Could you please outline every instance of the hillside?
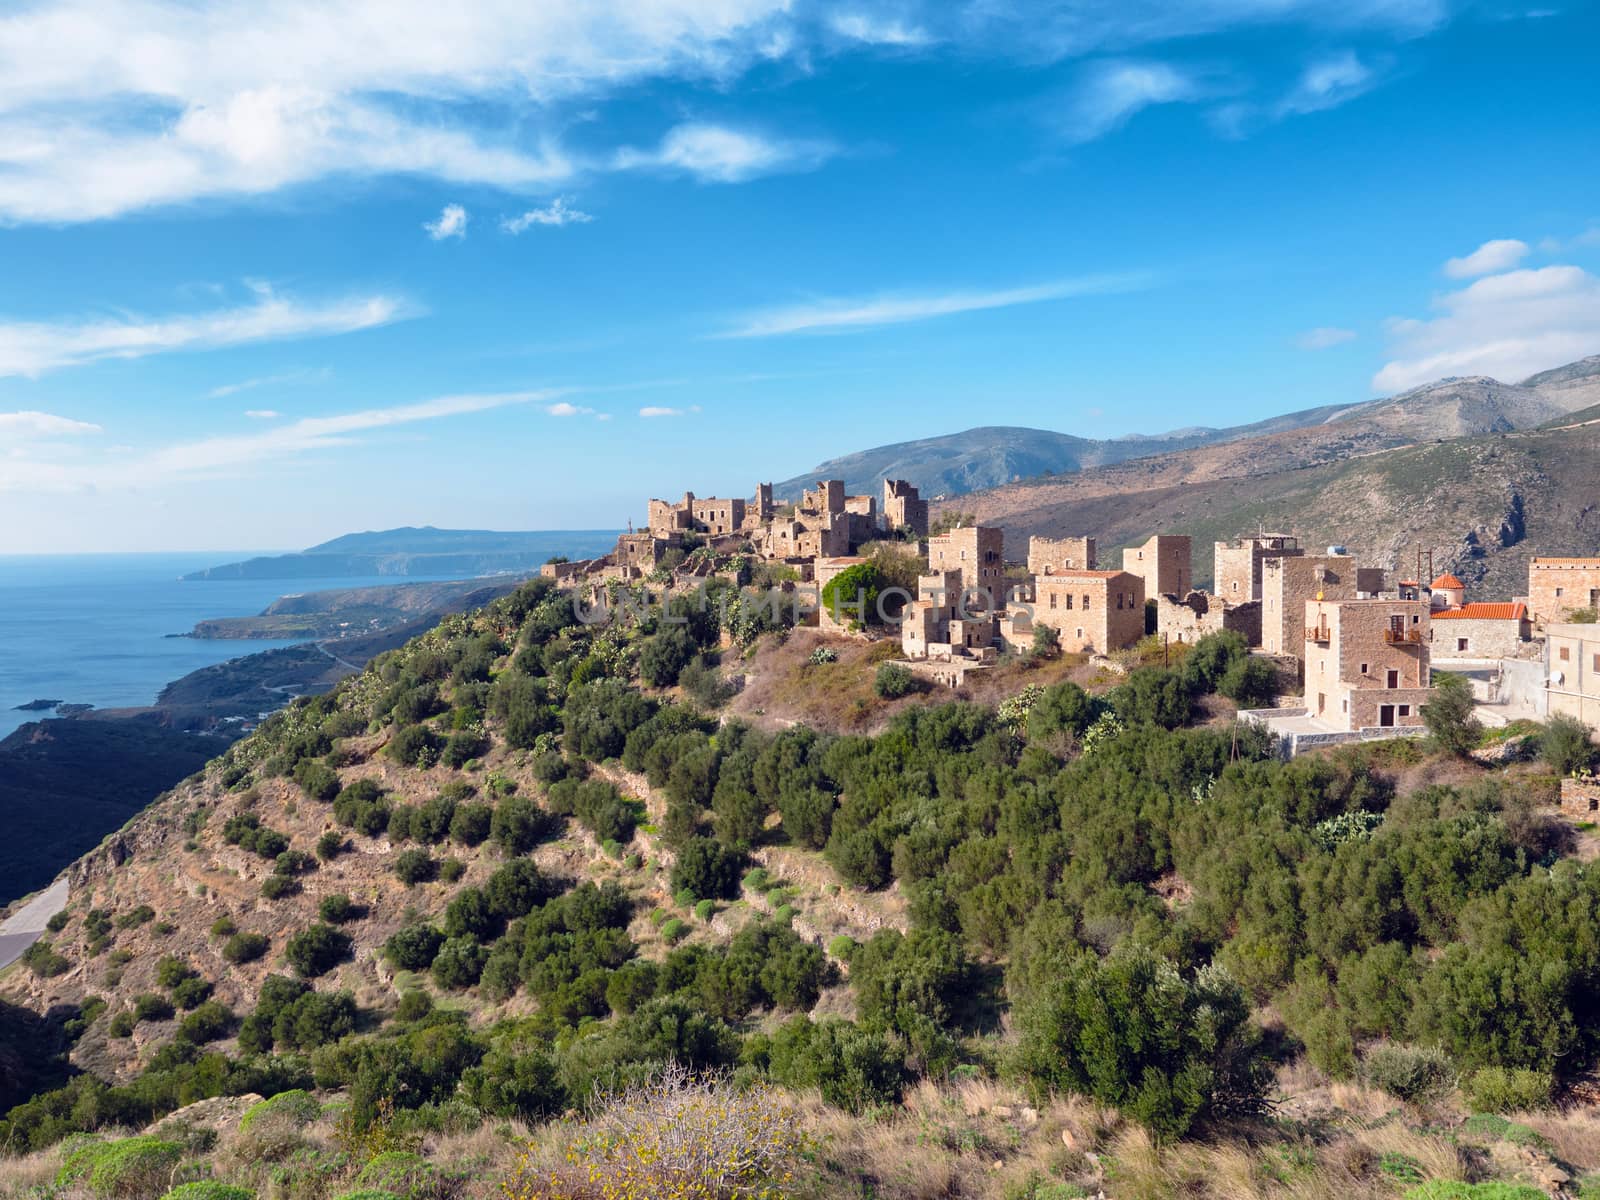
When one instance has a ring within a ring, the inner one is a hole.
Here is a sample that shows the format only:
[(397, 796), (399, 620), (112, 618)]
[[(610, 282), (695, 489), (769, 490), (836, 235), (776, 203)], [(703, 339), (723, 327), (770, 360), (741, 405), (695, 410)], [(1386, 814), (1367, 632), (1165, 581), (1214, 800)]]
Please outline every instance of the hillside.
[(384, 531), (347, 534), (297, 553), (262, 557), (207, 568), (182, 576), (186, 580), (249, 578), (261, 579), (356, 578), (367, 576), (430, 576), (443, 579), (532, 572), (553, 556), (590, 557), (609, 549), (619, 531), (571, 530), (504, 532), (472, 530), (443, 530), (431, 527), (404, 527)]
[[(69, 907), (0, 983), (0, 997), (46, 1021), (36, 1043), (71, 1048), (24, 1064), (39, 1084), (85, 1072), (0, 1118), (17, 1177), (48, 1180), (71, 1165), (54, 1146), (68, 1133), (146, 1125), (195, 1100), (205, 1105), (157, 1128), (168, 1167), (239, 1181), (254, 1195), (336, 1195), (394, 1177), (432, 1181), (417, 1196), (486, 1200), (515, 1178), (520, 1129), (531, 1129), (529, 1200), (575, 1171), (568, 1196), (661, 1195), (672, 1185), (648, 1160), (634, 1192), (589, 1190), (612, 1169), (603, 1131), (623, 1119), (607, 1090), (676, 1062), (756, 1090), (703, 1096), (670, 1074), (628, 1140), (661, 1137), (673, 1111), (712, 1125), (770, 1102), (790, 1128), (758, 1183), (790, 1198), (843, 1195), (866, 1177), (879, 1197), (1051, 1197), (1119, 1188), (1136, 1161), (1153, 1181), (1182, 1171), (1188, 1196), (1238, 1199), (1237, 1179), (1293, 1161), (1309, 1196), (1394, 1196), (1381, 1156), (1394, 1153), (1412, 1181), (1459, 1178), (1463, 1162), (1428, 1130), (1459, 1124), (1456, 1073), (1480, 1110), (1526, 1107), (1578, 1088), (1599, 1054), (1600, 956), (1588, 934), (1600, 882), (1574, 860), (1594, 851), (1550, 813), (1555, 778), (1539, 766), (1484, 767), (1393, 743), (1283, 764), (1214, 691), (1243, 651), (1217, 640), (1123, 678), (1074, 660), (1010, 663), (981, 703), (924, 692), (885, 701), (871, 682), (881, 649), (803, 631), (726, 627), (687, 604), (684, 623), (579, 624), (565, 598), (540, 580), (405, 644), (331, 692), (280, 713), (71, 867)], [(1504, 1126), (1472, 1126), (1478, 1175), (1533, 1182), (1600, 1166), (1578, 1123), (1539, 1117), (1537, 1153), (1500, 1160)], [(1529, 986), (1478, 1002), (1458, 982), (1506, 970), (1525, 962)], [(813, 693), (862, 714), (843, 736), (806, 727)], [(257, 1097), (277, 1093), (282, 1113), (253, 1134)], [(1212, 1172), (1209, 1146), (1234, 1156), (1231, 1173)], [(1332, 1140), (1303, 1142), (1300, 1119)]]
[(1287, 453), (1301, 466), (1305, 456), (1327, 459), (1426, 440), (1445, 439), (1534, 427), (1600, 403), (1600, 356), (1594, 356), (1510, 385), (1485, 377), (1444, 379), (1389, 398), (1298, 411), (1245, 425), (1222, 428), (1192, 428), (1153, 436), (1135, 435), (1109, 440), (1093, 440), (1045, 430), (1014, 427), (982, 427), (960, 433), (884, 446), (827, 460), (810, 472), (775, 485), (775, 495), (790, 500), (821, 478), (842, 478), (851, 493), (876, 493), (886, 478), (912, 481), (927, 497), (952, 497), (1041, 477), (1062, 475), (1216, 448), (1215, 455), (1189, 454), (1190, 459), (1243, 462), (1266, 446), (1274, 454)]
[[(1372, 564), (1411, 571), (1417, 546), (1433, 551), (1436, 570), (1453, 570), (1480, 596), (1508, 597), (1524, 592), (1529, 555), (1591, 554), (1600, 549), (1600, 512), (1593, 503), (1596, 463), (1600, 461), (1600, 424), (1572, 425), (1572, 413), (1543, 428), (1393, 446), (1386, 431), (1350, 421), (1129, 463), (1060, 479), (1036, 480), (963, 497), (946, 505), (1005, 527), (1014, 555), (1020, 555), (1029, 535), (1097, 535), (1103, 562), (1119, 563), (1118, 549), (1157, 532), (1187, 533), (1195, 538), (1195, 582), (1210, 583), (1212, 541), (1249, 534), (1265, 527), (1298, 533), (1307, 545), (1343, 544)], [(1479, 393), (1453, 384), (1442, 388), (1465, 399)]]

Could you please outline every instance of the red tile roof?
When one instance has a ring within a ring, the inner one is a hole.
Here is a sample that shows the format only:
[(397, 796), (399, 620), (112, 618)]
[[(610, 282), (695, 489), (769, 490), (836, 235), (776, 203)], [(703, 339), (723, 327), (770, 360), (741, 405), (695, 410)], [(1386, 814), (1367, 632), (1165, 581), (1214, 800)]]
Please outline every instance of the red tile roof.
[(1464, 590), (1465, 585), (1453, 574), (1447, 573), (1441, 575), (1433, 581), (1430, 587), (1435, 590), (1443, 589)]
[(1519, 602), (1474, 602), (1458, 608), (1435, 611), (1432, 615), (1432, 620), (1451, 619), (1503, 620), (1523, 620), (1527, 618), (1527, 606)]

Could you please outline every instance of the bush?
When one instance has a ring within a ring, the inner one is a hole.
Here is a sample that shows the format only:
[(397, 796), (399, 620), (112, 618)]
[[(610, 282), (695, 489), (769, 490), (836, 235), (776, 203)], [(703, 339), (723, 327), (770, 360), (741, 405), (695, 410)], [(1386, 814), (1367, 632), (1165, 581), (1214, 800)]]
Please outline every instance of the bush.
[(1246, 1112), (1258, 1110), (1266, 1073), (1258, 1037), (1249, 1022), (1249, 1006), (1243, 991), (1219, 968), (1207, 968), (1187, 979), (1170, 963), (1140, 947), (1130, 947), (1104, 960), (1083, 953), (1042, 980), (1023, 1008), (1017, 1063), (1036, 1088), (1071, 1090), (1109, 1104), (1163, 1137), (1181, 1137), (1197, 1119), (1210, 1113)]
[(1406, 1103), (1421, 1104), (1443, 1099), (1456, 1085), (1456, 1074), (1445, 1055), (1437, 1049), (1390, 1044), (1375, 1047), (1363, 1062), (1363, 1075), (1369, 1084)]
[(176, 1036), (195, 1045), (201, 1045), (225, 1037), (234, 1023), (234, 1014), (228, 1007), (217, 1001), (211, 1000), (200, 1004), (179, 1023)]
[(452, 841), (465, 846), (476, 846), (489, 837), (492, 828), (493, 806), (482, 803), (464, 803), (456, 806), (449, 825), (449, 835)]
[(674, 944), (688, 935), (689, 929), (688, 925), (679, 918), (674, 917), (666, 920), (660, 927), (660, 933), (664, 941), (670, 944)]
[(1421, 706), (1421, 715), (1434, 742), (1442, 749), (1459, 756), (1464, 756), (1476, 747), (1482, 728), (1474, 713), (1474, 703), (1469, 682), (1464, 676), (1436, 671), (1433, 676), (1434, 699)]
[(899, 1103), (906, 1073), (904, 1044), (880, 1032), (866, 1031), (838, 1018), (815, 1023), (801, 1015), (783, 1025), (773, 1037), (770, 1052), (770, 1073), (776, 1081), (793, 1088), (817, 1087), (828, 1104), (856, 1113), (879, 1106)]
[(682, 672), (697, 652), (698, 646), (688, 629), (681, 625), (671, 625), (646, 640), (640, 655), (639, 666), (641, 678), (654, 687), (668, 687), (677, 683)]
[(214, 1180), (200, 1180), (182, 1184), (165, 1193), (160, 1200), (256, 1200), (256, 1193), (246, 1187), (224, 1183)]
[(340, 833), (332, 829), (323, 833), (318, 840), (315, 847), (315, 852), (318, 858), (324, 861), (329, 861), (338, 856), (345, 849), (345, 837)]
[(175, 1012), (174, 1006), (167, 998), (154, 993), (142, 993), (134, 997), (133, 1015), (137, 1022), (166, 1020), (172, 1018)]
[(57, 1187), (86, 1186), (94, 1195), (109, 1200), (130, 1200), (159, 1194), (170, 1181), (172, 1171), (183, 1158), (183, 1147), (177, 1143), (146, 1135), (86, 1146), (69, 1155), (56, 1177)]
[(443, 860), (439, 865), (439, 876), (445, 883), (454, 883), (460, 880), (466, 872), (466, 864), (458, 858), (451, 857)]
[(313, 978), (324, 974), (349, 955), (352, 946), (349, 936), (327, 924), (316, 924), (289, 939), (285, 947), (285, 958), (301, 978)]
[(508, 796), (494, 808), (490, 826), (490, 837), (507, 857), (528, 852), (556, 827), (554, 816), (541, 808), (531, 799), (519, 796)]
[(362, 914), (360, 909), (345, 893), (335, 893), (324, 896), (319, 902), (318, 911), (320, 919), (327, 923), (337, 925), (356, 919)]
[(253, 932), (242, 932), (232, 935), (222, 948), (222, 956), (230, 963), (241, 964), (257, 960), (264, 955), (269, 946), (269, 938), (264, 934)]
[(224, 915), (217, 919), (210, 928), (210, 934), (214, 937), (225, 937), (237, 932), (237, 926), (231, 917)]
[(419, 924), (405, 927), (399, 930), (384, 943), (383, 953), (386, 959), (395, 967), (406, 970), (425, 970), (430, 967), (444, 940), (444, 935), (431, 925)]
[(224, 1183), (214, 1180), (200, 1180), (182, 1184), (165, 1193), (160, 1200), (256, 1200), (256, 1193), (250, 1189), (242, 1186)]
[(1583, 722), (1565, 714), (1559, 714), (1548, 721), (1541, 733), (1539, 745), (1540, 754), (1544, 762), (1559, 775), (1568, 775), (1580, 772), (1591, 765), (1595, 756), (1595, 746), (1591, 740), (1589, 727)]
[(263, 882), (259, 892), (264, 899), (275, 900), (298, 894), (302, 889), (302, 884), (292, 876), (278, 874), (268, 876)]
[(400, 853), (394, 860), (393, 871), (396, 877), (408, 886), (432, 880), (437, 872), (437, 864), (428, 852), (419, 848), (413, 848)]
[(910, 670), (897, 663), (887, 662), (879, 665), (874, 678), (874, 691), (881, 698), (891, 700), (903, 697), (914, 691), (916, 687), (916, 678)]
[(673, 891), (686, 890), (699, 898), (731, 899), (737, 897), (744, 860), (744, 854), (728, 849), (712, 838), (691, 838), (682, 849), (670, 875)]
[(1554, 1081), (1549, 1073), (1522, 1068), (1512, 1069), (1487, 1066), (1475, 1072), (1465, 1080), (1462, 1089), (1471, 1108), (1477, 1113), (1500, 1113), (1544, 1108), (1549, 1105)]
[(385, 748), (385, 753), (398, 764), (424, 769), (431, 767), (440, 760), (441, 739), (428, 728), (420, 725), (409, 725), (395, 733)]
[(195, 1009), (208, 999), (212, 992), (212, 984), (197, 976), (192, 976), (182, 980), (171, 989), (172, 998), (178, 1007), (186, 1011)]
[(71, 966), (69, 960), (55, 951), (48, 939), (41, 938), (27, 947), (20, 959), (37, 977), (47, 978), (62, 974)]
[(714, 900), (706, 899), (698, 902), (694, 907), (695, 916), (701, 923), (709, 923), (716, 910), (716, 906)]
[(392, 1150), (376, 1155), (360, 1172), (356, 1179), (357, 1187), (376, 1189), (393, 1195), (402, 1200), (431, 1200), (442, 1192), (444, 1183), (435, 1167), (425, 1159), (413, 1152)]
[(125, 1010), (113, 1015), (108, 1024), (108, 1035), (114, 1038), (125, 1038), (131, 1036), (137, 1024), (137, 1020), (131, 1011)]

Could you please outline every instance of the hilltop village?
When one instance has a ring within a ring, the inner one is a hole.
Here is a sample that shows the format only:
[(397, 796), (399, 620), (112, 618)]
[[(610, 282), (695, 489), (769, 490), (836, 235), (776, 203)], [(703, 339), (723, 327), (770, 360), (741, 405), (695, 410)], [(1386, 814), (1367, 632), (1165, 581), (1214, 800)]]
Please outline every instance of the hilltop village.
[[(753, 498), (649, 499), (646, 527), (622, 534), (612, 552), (595, 560), (547, 563), (542, 572), (564, 586), (654, 582), (673, 588), (723, 574), (748, 580), (750, 563), (762, 563), (820, 628), (843, 635), (899, 636), (905, 667), (936, 685), (959, 689), (971, 673), (1042, 647), (1101, 658), (1155, 636), (1161, 644), (1191, 643), (1212, 632), (1231, 630), (1303, 685), (1301, 700), (1247, 715), (1280, 733), (1289, 749), (1420, 730), (1436, 664), (1469, 677), (1478, 702), (1514, 716), (1570, 715), (1600, 725), (1600, 632), (1593, 615), (1600, 600), (1600, 558), (1532, 558), (1525, 596), (1468, 600), (1465, 585), (1454, 574), (1417, 571), (1413, 577), (1359, 561), (1342, 546), (1306, 547), (1291, 533), (1269, 532), (1214, 543), (1211, 591), (1194, 587), (1194, 546), (1189, 535), (1160, 534), (1122, 550), (1120, 566), (1100, 562), (1095, 537), (1029, 538), (1026, 548), (1007, 546), (1002, 528), (973, 524), (931, 527), (928, 502), (905, 480), (885, 480), (881, 496), (847, 494), (841, 480), (823, 480), (792, 504), (775, 503), (771, 484), (758, 484)], [(877, 622), (861, 609), (855, 588), (828, 585), (869, 562), (866, 552), (885, 542), (920, 561), (916, 589), (878, 606)]]

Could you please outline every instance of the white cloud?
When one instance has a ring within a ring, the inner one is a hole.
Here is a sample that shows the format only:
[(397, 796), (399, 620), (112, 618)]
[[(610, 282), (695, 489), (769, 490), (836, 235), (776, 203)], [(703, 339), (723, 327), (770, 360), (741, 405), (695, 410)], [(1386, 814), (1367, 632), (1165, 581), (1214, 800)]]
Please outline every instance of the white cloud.
[(0, 491), (68, 491), (140, 488), (184, 478), (211, 477), (231, 473), (265, 462), (282, 460), (351, 444), (362, 434), (387, 428), (551, 400), (560, 394), (559, 389), (521, 392), (451, 395), (414, 404), (296, 420), (260, 433), (206, 438), (92, 463), (27, 460), (11, 462), (0, 476)]
[(258, 420), (275, 420), (280, 418), (282, 414), (275, 410), (246, 410), (244, 414), (247, 418)]
[(1279, 115), (1305, 114), (1335, 107), (1366, 92), (1378, 81), (1377, 71), (1361, 62), (1356, 53), (1346, 51), (1316, 60), (1306, 67), (1291, 90), (1279, 104)]
[(578, 406), (568, 402), (562, 401), (546, 406), (545, 410), (548, 415), (559, 417), (568, 417), (588, 415), (593, 415), (595, 411), (591, 408)]
[(834, 148), (826, 142), (774, 138), (758, 132), (699, 122), (688, 122), (670, 129), (655, 150), (623, 149), (614, 156), (613, 165), (620, 170), (650, 169), (687, 173), (702, 182), (736, 183), (767, 175), (813, 169), (834, 153)]
[(848, 40), (879, 46), (902, 47), (917, 47), (929, 44), (933, 39), (926, 29), (891, 15), (880, 15), (858, 10), (834, 12), (828, 21), (828, 26), (835, 33)]
[(1143, 273), (1079, 277), (1040, 285), (989, 291), (962, 291), (825, 300), (748, 314), (734, 328), (714, 336), (725, 338), (746, 338), (817, 332), (838, 332), (922, 320), (955, 314), (1049, 301), (1078, 296), (1133, 291), (1149, 286), (1153, 280)]
[(216, 387), (207, 392), (207, 398), (218, 399), (259, 388), (326, 380), (331, 377), (331, 372), (327, 367), (318, 369), (294, 371), (270, 376), (258, 377)]
[(1468, 255), (1447, 260), (1442, 269), (1449, 278), (1461, 279), (1505, 271), (1518, 265), (1531, 249), (1527, 244), (1517, 239), (1495, 239), (1484, 243)]
[(1488, 276), (1434, 300), (1438, 315), (1428, 320), (1397, 319), (1390, 322), (1393, 358), (1375, 376), (1372, 386), (1381, 391), (1400, 391), (1445, 376), (1486, 375), (1512, 382), (1538, 372), (1600, 351), (1600, 280), (1577, 266), (1558, 265), (1535, 269), (1521, 269)]
[(661, 406), (645, 406), (638, 409), (638, 415), (642, 418), (652, 418), (675, 417), (684, 415), (685, 410), (677, 408)]
[(99, 425), (37, 411), (0, 412), (0, 436), (12, 441), (25, 441), (37, 439), (78, 436), (103, 432)]
[(1120, 127), (1140, 111), (1153, 105), (1194, 100), (1202, 96), (1202, 88), (1192, 76), (1166, 63), (1122, 60), (1097, 64), (1086, 72), (1057, 118), (1059, 130), (1068, 141), (1078, 143), (1092, 141)]
[(503, 220), (500, 225), (504, 231), (514, 235), (520, 234), (535, 225), (561, 227), (571, 224), (591, 223), (594, 216), (580, 210), (568, 207), (564, 199), (558, 196), (548, 206), (528, 210), (516, 217)]
[(334, 335), (375, 327), (414, 315), (409, 305), (395, 296), (375, 295), (321, 303), (302, 303), (257, 286), (257, 302), (247, 306), (162, 318), (125, 317), (44, 323), (0, 321), (0, 376), (36, 376), (51, 370), (117, 358), (136, 358), (169, 351), (210, 349), (278, 339)]
[(461, 239), (465, 237), (469, 217), (465, 208), (458, 204), (449, 204), (444, 207), (436, 220), (424, 223), (423, 227), (428, 233), (431, 239), (437, 241), (452, 238)]
[(1337, 327), (1317, 327), (1302, 333), (1296, 340), (1296, 344), (1303, 350), (1318, 350), (1327, 349), (1353, 340), (1358, 336), (1356, 331)]

